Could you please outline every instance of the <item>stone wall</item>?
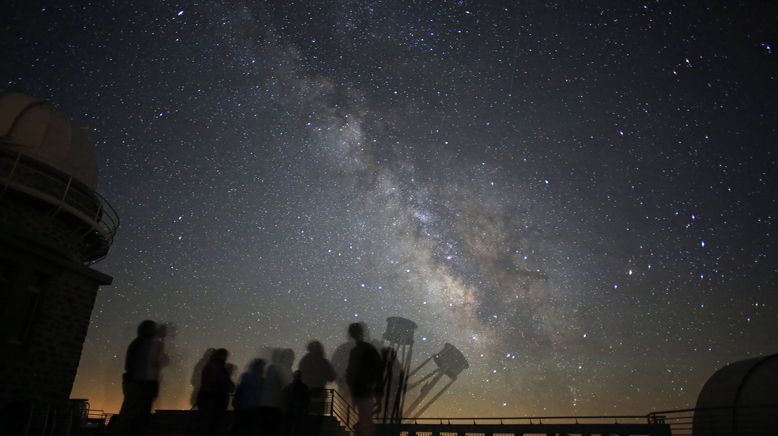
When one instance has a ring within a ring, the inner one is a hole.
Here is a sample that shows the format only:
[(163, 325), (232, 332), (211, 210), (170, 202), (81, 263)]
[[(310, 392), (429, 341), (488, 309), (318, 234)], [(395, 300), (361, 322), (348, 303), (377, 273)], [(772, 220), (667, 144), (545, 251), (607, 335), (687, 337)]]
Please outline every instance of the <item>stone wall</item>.
[(42, 434), (66, 434), (71, 416), (69, 399), (99, 286), (111, 283), (111, 278), (85, 265), (83, 254), (85, 250), (83, 225), (63, 214), (53, 215), (50, 208), (33, 199), (27, 199), (20, 193), (6, 193), (0, 196), (0, 344), (3, 350), (0, 355), (0, 436), (18, 434), (26, 426)]
[(47, 403), (61, 403), (67, 401), (74, 381), (98, 286), (91, 280), (68, 271), (60, 271), (51, 276), (40, 297), (39, 306), (26, 343), (5, 345), (10, 355), (0, 360), (0, 377), (3, 381), (0, 391), (0, 401), (29, 400)]

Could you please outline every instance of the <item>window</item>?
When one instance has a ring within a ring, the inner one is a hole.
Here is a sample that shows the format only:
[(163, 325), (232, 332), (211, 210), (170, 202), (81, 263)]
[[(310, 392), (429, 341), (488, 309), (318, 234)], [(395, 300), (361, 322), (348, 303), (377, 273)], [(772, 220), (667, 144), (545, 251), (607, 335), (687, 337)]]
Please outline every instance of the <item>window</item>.
[(35, 324), (44, 293), (49, 279), (48, 275), (40, 271), (33, 270), (30, 266), (21, 266), (3, 261), (0, 265), (0, 288), (4, 308), (2, 322), (3, 326), (2, 331), (6, 343), (13, 345), (25, 345), (28, 341)]

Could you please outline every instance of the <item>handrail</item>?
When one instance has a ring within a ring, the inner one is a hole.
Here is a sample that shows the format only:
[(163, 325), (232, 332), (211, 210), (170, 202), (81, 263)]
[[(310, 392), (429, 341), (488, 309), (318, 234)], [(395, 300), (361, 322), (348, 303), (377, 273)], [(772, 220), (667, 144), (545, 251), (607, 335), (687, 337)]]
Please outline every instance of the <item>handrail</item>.
[[(691, 408), (655, 411), (647, 415), (652, 423), (670, 426), (673, 436), (691, 436), (695, 425), (700, 423), (704, 426), (715, 425), (721, 425), (728, 428), (733, 423), (729, 421), (737, 412), (743, 418), (755, 418), (758, 422), (761, 417), (778, 415), (778, 404), (764, 404), (760, 405), (734, 406), (726, 406), (702, 408)], [(741, 422), (738, 426), (742, 429), (747, 429), (750, 424)]]
[(760, 404), (756, 405), (727, 406), (700, 408), (672, 409), (673, 410), (656, 411), (650, 412), (647, 416), (653, 415), (677, 413), (699, 412), (704, 411), (736, 410), (739, 409), (778, 409), (778, 404)]
[[(406, 418), (401, 421), (401, 425), (476, 425), (501, 425), (505, 426), (526, 424), (535, 425), (545, 425), (566, 424), (583, 425), (606, 424), (639, 424), (644, 425), (663, 424), (660, 416), (661, 412), (652, 412), (644, 415), (590, 415), (568, 416), (551, 415), (545, 416), (528, 416), (466, 417), (428, 417)], [(328, 404), (328, 409), (325, 413), (336, 418), (349, 430), (353, 430), (358, 415), (355, 407), (348, 402), (341, 393), (334, 389), (327, 389), (322, 399)]]
[(354, 431), (354, 428), (358, 415), (356, 408), (350, 403), (335, 389), (326, 389), (325, 391), (330, 402), (329, 414), (334, 417), (350, 431)]
[(474, 423), (481, 421), (531, 421), (536, 420), (541, 423), (544, 420), (592, 420), (596, 419), (603, 420), (648, 420), (648, 415), (582, 415), (574, 416), (527, 416), (523, 417), (509, 416), (487, 417), (432, 417), (404, 418), (402, 422), (435, 421), (443, 422), (444, 421), (468, 421)]

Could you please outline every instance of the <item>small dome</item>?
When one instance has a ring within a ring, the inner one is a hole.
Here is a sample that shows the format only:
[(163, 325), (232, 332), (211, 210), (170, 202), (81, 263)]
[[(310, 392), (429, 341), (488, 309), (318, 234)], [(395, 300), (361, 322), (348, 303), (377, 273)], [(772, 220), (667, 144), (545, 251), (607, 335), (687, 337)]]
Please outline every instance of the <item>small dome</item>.
[(774, 434), (778, 423), (778, 354), (774, 354), (732, 363), (720, 369), (711, 376), (703, 387), (698, 397), (693, 423), (693, 435), (698, 436), (712, 436), (731, 435), (750, 436)]
[(97, 162), (94, 146), (87, 141), (86, 129), (74, 127), (68, 117), (62, 112), (46, 102), (21, 93), (11, 92), (0, 92), (0, 145), (8, 146), (45, 163), (73, 177), (93, 190), (96, 190), (97, 180)]

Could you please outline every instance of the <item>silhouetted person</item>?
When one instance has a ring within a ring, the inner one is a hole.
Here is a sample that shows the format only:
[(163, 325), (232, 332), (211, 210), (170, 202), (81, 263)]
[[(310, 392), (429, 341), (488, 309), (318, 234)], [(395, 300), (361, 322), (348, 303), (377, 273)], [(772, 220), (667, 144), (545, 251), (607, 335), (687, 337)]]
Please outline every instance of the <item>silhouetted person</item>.
[(302, 381), (308, 386), (311, 391), (324, 389), (327, 383), (334, 381), (336, 376), (335, 371), (332, 365), (326, 358), (323, 346), (319, 341), (311, 341), (307, 346), (308, 353), (300, 360), (298, 367), (302, 374)]
[(138, 325), (137, 336), (128, 347), (125, 359), (125, 371), (123, 375), (122, 385), (124, 397), (115, 431), (115, 435), (142, 435), (147, 433), (152, 405), (159, 392), (159, 378), (161, 369), (166, 363), (164, 352), (163, 338), (157, 338), (158, 329), (156, 322), (149, 320), (145, 320)]
[(346, 375), (350, 353), (354, 346), (354, 341), (348, 340), (335, 349), (332, 355), (331, 362), (336, 374), (335, 383), (340, 394), (350, 402), (351, 401)]
[(199, 392), (203, 369), (210, 359), (211, 356), (215, 350), (214, 348), (208, 348), (195, 365), (191, 376), (190, 383), (193, 387), (190, 399), (190, 403), (193, 410), (197, 407), (197, 400)]
[(382, 367), (380, 355), (372, 344), (365, 342), (365, 329), (362, 323), (352, 323), (348, 329), (348, 334), (356, 342), (350, 353), (346, 377), (352, 399), (359, 415), (355, 428), (357, 436), (373, 436), (375, 432), (372, 416), (375, 403), (375, 392), (380, 388)]
[(326, 358), (324, 348), (321, 342), (315, 340), (308, 343), (307, 348), (308, 353), (301, 359), (298, 365), (298, 369), (302, 372), (302, 382), (307, 385), (310, 391), (311, 400), (310, 411), (313, 415), (310, 419), (310, 428), (312, 433), (318, 434), (323, 422), (323, 415), (325, 414), (327, 405), (325, 388), (327, 383), (335, 381), (336, 375), (335, 371), (332, 365)]
[(290, 349), (273, 349), (271, 356), (271, 363), (266, 370), (264, 387), (262, 392), (260, 413), (262, 423), (263, 435), (277, 436), (281, 434), (283, 423), (282, 403), (281, 394), (282, 389), (292, 381), (292, 367), (294, 360), (294, 352)]
[(229, 354), (226, 349), (221, 348), (214, 351), (205, 367), (203, 368), (200, 389), (197, 400), (199, 423), (199, 431), (205, 435), (222, 435), (225, 423), (225, 416), (229, 401), (229, 395), (235, 387), (232, 381), (228, 367), (227, 360)]
[(292, 382), (282, 389), (281, 394), (284, 412), (285, 422), (285, 436), (308, 436), (307, 425), (311, 399), (309, 389), (302, 380), (302, 372), (299, 370), (294, 372)]
[(259, 430), (260, 419), (259, 410), (261, 403), (261, 398), (264, 382), (264, 376), (265, 360), (261, 359), (254, 359), (250, 364), (248, 369), (241, 377), (240, 382), (237, 387), (233, 401), (233, 406), (235, 410), (233, 427), (232, 432), (232, 436), (256, 435)]

